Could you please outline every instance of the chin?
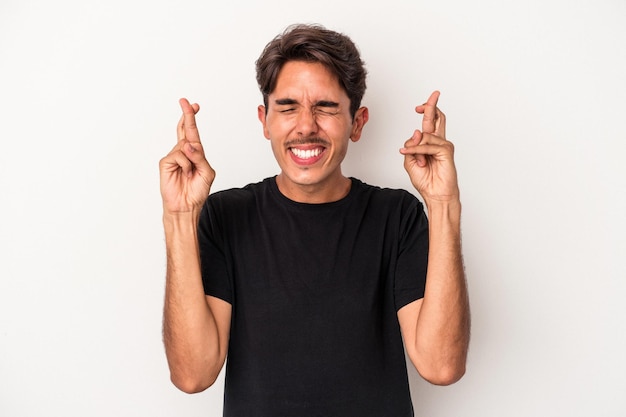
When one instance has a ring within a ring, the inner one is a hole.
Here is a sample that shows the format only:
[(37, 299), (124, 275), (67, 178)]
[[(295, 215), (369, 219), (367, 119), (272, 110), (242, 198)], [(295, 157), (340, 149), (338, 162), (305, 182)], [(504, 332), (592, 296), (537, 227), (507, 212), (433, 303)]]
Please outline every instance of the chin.
[(293, 170), (289, 171), (283, 170), (281, 174), (284, 180), (290, 183), (297, 185), (306, 186), (310, 186), (322, 183), (326, 181), (329, 176), (319, 172), (313, 172), (315, 171), (320, 171), (309, 168), (299, 169), (295, 173)]

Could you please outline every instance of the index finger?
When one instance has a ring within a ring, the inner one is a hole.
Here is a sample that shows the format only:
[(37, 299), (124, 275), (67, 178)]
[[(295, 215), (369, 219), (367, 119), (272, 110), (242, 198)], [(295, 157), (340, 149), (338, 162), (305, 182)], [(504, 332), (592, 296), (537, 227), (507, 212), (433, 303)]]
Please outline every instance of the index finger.
[(200, 137), (196, 122), (195, 115), (199, 110), (199, 106), (196, 104), (192, 105), (186, 98), (181, 98), (179, 101), (183, 114), (179, 123), (178, 132), (179, 140), (186, 139), (190, 142), (200, 142)]

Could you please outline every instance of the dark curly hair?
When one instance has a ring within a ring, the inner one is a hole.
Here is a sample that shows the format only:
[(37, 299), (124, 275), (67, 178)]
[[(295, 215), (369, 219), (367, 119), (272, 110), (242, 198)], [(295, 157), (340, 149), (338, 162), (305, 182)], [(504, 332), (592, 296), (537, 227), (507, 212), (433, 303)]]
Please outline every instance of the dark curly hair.
[(366, 70), (357, 47), (349, 37), (341, 33), (327, 29), (320, 25), (297, 24), (289, 27), (267, 44), (262, 53), (256, 62), (256, 78), (267, 110), (268, 104), (268, 97), (276, 87), (278, 75), (284, 64), (289, 61), (319, 62), (338, 78), (340, 84), (346, 92), (350, 100), (350, 112), (353, 119), (361, 103), (366, 87)]

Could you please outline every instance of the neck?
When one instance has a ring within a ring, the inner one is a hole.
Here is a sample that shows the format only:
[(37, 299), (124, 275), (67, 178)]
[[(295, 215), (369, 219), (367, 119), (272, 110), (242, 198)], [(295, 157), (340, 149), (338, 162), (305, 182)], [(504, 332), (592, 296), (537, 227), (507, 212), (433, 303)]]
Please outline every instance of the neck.
[(343, 176), (333, 181), (329, 181), (323, 184), (299, 184), (289, 181), (282, 172), (276, 177), (276, 181), (279, 191), (286, 197), (293, 201), (301, 203), (318, 204), (333, 202), (337, 201), (343, 198), (349, 193), (352, 183), (350, 179)]

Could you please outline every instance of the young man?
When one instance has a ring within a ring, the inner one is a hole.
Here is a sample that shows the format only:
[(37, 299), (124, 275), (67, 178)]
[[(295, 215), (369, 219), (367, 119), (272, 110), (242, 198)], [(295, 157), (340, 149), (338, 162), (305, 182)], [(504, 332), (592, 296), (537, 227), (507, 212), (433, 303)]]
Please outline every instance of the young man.
[(160, 163), (167, 256), (167, 273), (163, 333), (172, 382), (184, 392), (199, 392), (213, 384), (228, 356), (224, 409), (225, 416), (412, 416), (404, 349), (420, 374), (433, 384), (452, 384), (464, 375), (469, 337), (469, 308), (460, 245), (460, 204), (452, 144), (445, 139), (445, 117), (437, 107), (438, 91), (415, 110), (424, 117), (422, 125), (400, 149), (409, 178), (428, 206), (429, 220), (420, 202), (408, 192), (374, 187), (344, 176), (340, 168), (350, 141), (358, 141), (369, 116), (367, 107), (361, 107), (366, 73), (357, 49), (347, 36), (318, 26), (293, 26), (270, 42), (257, 62), (257, 78), (265, 103), (258, 108), (258, 117), (280, 167), (279, 175), (245, 187), (209, 194), (215, 173), (207, 161), (194, 120), (199, 106), (180, 99), (183, 114), (178, 126), (178, 143)]

